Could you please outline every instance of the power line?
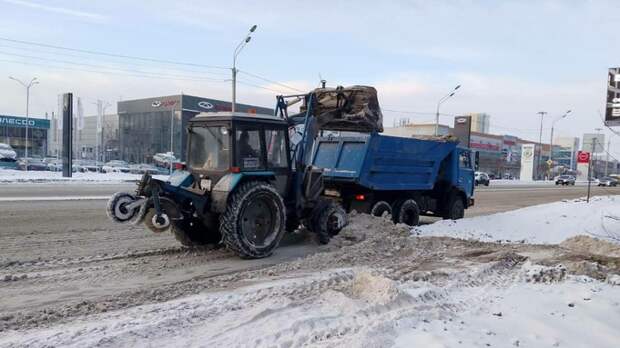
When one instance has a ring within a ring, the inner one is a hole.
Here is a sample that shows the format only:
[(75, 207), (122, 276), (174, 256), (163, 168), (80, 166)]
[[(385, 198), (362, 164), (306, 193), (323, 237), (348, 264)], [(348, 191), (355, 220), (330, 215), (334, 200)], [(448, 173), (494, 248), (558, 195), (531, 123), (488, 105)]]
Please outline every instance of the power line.
[(278, 85), (285, 88), (299, 92), (303, 93), (307, 92), (294, 87), (289, 86), (285, 84), (269, 79), (246, 71), (238, 70), (238, 72), (264, 81)]
[[(136, 77), (156, 79), (169, 80), (178, 80), (205, 82), (205, 79), (193, 78), (173, 78), (153, 75), (135, 74), (116, 73), (114, 72), (97, 70), (89, 69), (84, 69), (72, 67), (60, 66), (38, 63), (10, 60), (4, 59), (0, 59), (0, 62), (12, 63), (25, 65), (45, 67), (47, 68), (86, 72), (101, 74), (110, 74), (114, 75)], [(222, 80), (218, 82), (223, 82), (226, 80)], [(209, 81), (216, 82), (216, 81), (209, 80)]]
[(152, 58), (134, 56), (110, 53), (98, 51), (73, 48), (60, 46), (29, 41), (19, 40), (2, 37), (0, 37), (0, 40), (10, 42), (22, 44), (56, 49), (84, 53), (93, 55), (97, 55), (120, 58), (161, 63), (169, 64), (190, 66), (228, 70), (231, 68), (220, 66), (210, 65), (176, 61)]
[[(159, 76), (177, 77), (186, 78), (196, 78), (193, 76), (185, 75), (169, 74), (157, 72), (153, 72), (130, 69), (124, 69), (100, 65), (94, 64), (83, 63), (79, 62), (55, 59), (26, 55), (11, 53), (4, 52), (0, 51), (0, 54), (14, 56), (24, 58), (47, 61), (52, 62), (82, 66), (97, 68), (127, 72), (134, 73), (143, 74), (147, 74)], [(202, 76), (199, 76), (199, 78), (215, 81), (225, 81), (224, 79), (214, 78)]]

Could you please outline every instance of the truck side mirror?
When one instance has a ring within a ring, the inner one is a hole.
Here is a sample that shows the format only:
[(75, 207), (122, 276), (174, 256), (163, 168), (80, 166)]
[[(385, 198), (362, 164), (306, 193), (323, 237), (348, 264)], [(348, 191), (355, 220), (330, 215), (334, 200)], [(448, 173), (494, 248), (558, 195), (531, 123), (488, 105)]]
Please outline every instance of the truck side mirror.
[(474, 153), (475, 160), (474, 158), (474, 169), (477, 171), (479, 168), (479, 153), (480, 152), (476, 151)]

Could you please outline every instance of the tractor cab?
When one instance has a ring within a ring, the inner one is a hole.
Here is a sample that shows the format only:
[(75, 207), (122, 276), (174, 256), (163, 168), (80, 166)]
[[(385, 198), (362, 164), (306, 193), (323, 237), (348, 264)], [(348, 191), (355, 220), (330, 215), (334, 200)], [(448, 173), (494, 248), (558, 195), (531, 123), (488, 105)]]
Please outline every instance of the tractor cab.
[[(187, 167), (197, 183), (205, 179), (213, 187), (223, 178), (232, 174), (239, 178), (245, 176), (261, 176), (274, 181), (276, 188), (280, 194), (284, 194), (287, 186), (290, 169), (288, 126), (286, 120), (268, 115), (259, 115), (235, 112), (221, 112), (217, 113), (202, 113), (190, 120), (188, 131), (189, 135), (188, 140)], [(211, 186), (202, 188), (210, 191)]]

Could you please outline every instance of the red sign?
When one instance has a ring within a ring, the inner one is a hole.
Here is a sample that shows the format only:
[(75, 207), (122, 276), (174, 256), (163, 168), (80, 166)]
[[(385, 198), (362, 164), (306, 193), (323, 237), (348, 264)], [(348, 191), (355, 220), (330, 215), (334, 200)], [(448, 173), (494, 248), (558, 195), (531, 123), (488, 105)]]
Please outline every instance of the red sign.
[(582, 151), (578, 151), (577, 157), (578, 163), (589, 163), (590, 159), (590, 153), (588, 152)]

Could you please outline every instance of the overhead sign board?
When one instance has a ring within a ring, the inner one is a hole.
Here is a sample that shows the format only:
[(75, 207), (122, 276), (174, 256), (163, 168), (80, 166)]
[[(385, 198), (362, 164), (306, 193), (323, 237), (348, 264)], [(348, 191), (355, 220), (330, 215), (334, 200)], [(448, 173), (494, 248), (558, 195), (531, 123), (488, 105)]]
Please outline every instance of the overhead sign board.
[(50, 129), (50, 121), (45, 119), (20, 117), (8, 115), (0, 115), (0, 127), (5, 127), (6, 126), (16, 128), (24, 128), (28, 127), (31, 128)]
[(461, 145), (465, 147), (469, 147), (474, 144), (471, 144), (471, 116), (457, 116), (454, 120), (454, 135), (458, 138)]
[(608, 72), (608, 83), (606, 104), (605, 113), (605, 121), (606, 125), (611, 126), (620, 126), (620, 68), (610, 68)]

